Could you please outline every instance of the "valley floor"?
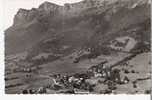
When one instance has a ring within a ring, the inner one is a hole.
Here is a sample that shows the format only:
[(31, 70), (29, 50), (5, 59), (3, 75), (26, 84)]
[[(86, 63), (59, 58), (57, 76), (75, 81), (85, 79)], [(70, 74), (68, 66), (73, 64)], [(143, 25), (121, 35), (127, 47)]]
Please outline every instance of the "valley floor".
[[(34, 94), (41, 93), (53, 94), (60, 93), (84, 94), (107, 94), (111, 93), (118, 94), (135, 94), (140, 93), (138, 94), (150, 93), (152, 85), (149, 83), (152, 83), (151, 76), (151, 69), (150, 52), (146, 53), (142, 53), (135, 56), (132, 57), (134, 58), (126, 59), (126, 58), (131, 56), (133, 54), (125, 53), (121, 53), (109, 56), (102, 55), (94, 59), (86, 59), (81, 61), (77, 63), (73, 63), (73, 59), (71, 59), (71, 56), (67, 56), (49, 63), (40, 65), (34, 65), (32, 70), (22, 66), (20, 66), (20, 62), (10, 61), (6, 61), (5, 76), (5, 91), (7, 94), (34, 93)], [(114, 72), (114, 70), (118, 70), (119, 72), (120, 73), (116, 75), (116, 77), (111, 76), (109, 77), (110, 79), (107, 78), (109, 74), (105, 74), (107, 69), (108, 69), (107, 73), (109, 72), (110, 74)], [(112, 66), (113, 68), (111, 69), (105, 68), (105, 69), (100, 70), (100, 66), (103, 68), (105, 66)], [(103, 62), (107, 59), (108, 63), (102, 64), (100, 65), (101, 62)], [(92, 71), (89, 73), (90, 69)], [(94, 67), (95, 69), (92, 68)]]

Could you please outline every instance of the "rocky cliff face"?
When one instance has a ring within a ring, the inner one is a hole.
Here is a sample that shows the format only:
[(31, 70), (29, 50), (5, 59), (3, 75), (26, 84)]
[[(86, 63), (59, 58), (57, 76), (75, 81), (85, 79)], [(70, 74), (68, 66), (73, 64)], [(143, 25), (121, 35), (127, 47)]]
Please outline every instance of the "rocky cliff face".
[[(128, 35), (134, 38), (141, 37), (139, 36), (143, 35), (144, 41), (150, 41), (149, 34), (150, 36), (150, 7), (149, 0), (84, 0), (84, 1), (72, 4), (66, 4), (63, 6), (56, 5), (49, 2), (45, 2), (38, 7), (39, 8), (34, 8), (30, 10), (20, 9), (15, 16), (13, 26), (5, 31), (5, 41), (6, 55), (13, 54), (25, 51), (29, 51), (31, 55), (35, 55), (41, 52), (48, 52), (59, 53), (72, 52), (76, 49), (85, 47), (90, 48), (100, 47), (101, 45), (105, 44), (107, 45), (109, 41), (119, 36), (124, 36)], [(67, 46), (70, 48), (63, 51), (63, 46)], [(130, 30), (136, 30), (134, 36)], [(137, 39), (141, 41), (141, 38)]]
[[(19, 10), (15, 16), (14, 21), (14, 25), (17, 25), (19, 23), (23, 24), (24, 23), (27, 21), (31, 21), (34, 17), (35, 18), (38, 13), (46, 12), (45, 13), (45, 14), (49, 14), (53, 13), (64, 14), (68, 16), (76, 14), (75, 15), (83, 14), (80, 12), (82, 12), (90, 8), (97, 8), (94, 10), (96, 10), (100, 9), (101, 11), (101, 12), (99, 11), (100, 14), (104, 8), (105, 10), (111, 7), (114, 9), (112, 10), (116, 10), (117, 7), (125, 7), (131, 9), (136, 7), (137, 6), (148, 3), (149, 0), (84, 0), (84, 1), (72, 4), (68, 4), (68, 3), (63, 6), (60, 6), (49, 2), (45, 2), (39, 6), (39, 8), (35, 9), (37, 8), (32, 8), (31, 10), (21, 9), (23, 8), (19, 9)], [(73, 14), (70, 14), (71, 13)]]

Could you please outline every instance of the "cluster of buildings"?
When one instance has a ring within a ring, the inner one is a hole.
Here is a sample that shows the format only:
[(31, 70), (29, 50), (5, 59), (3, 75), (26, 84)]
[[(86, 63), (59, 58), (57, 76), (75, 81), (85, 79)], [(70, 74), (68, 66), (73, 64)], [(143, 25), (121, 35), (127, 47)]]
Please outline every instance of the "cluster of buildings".
[[(93, 79), (103, 79), (103, 81), (102, 82), (97, 81), (97, 84), (104, 84), (108, 86), (108, 90), (105, 90), (104, 93), (106, 92), (110, 93), (112, 92), (108, 92), (116, 89), (116, 84), (127, 84), (129, 81), (128, 77), (125, 76), (122, 80), (121, 78), (120, 71), (119, 69), (113, 69), (108, 66), (106, 66), (107, 61), (105, 61), (95, 66), (90, 67), (86, 72), (78, 73), (76, 73), (72, 75), (67, 75), (55, 74), (48, 76), (53, 80), (53, 84), (51, 84), (48, 86), (40, 87), (39, 89), (35, 90), (30, 90), (32, 94), (33, 92), (31, 91), (35, 91), (35, 93), (47, 93), (47, 89), (52, 89), (50, 90), (58, 91), (60, 93), (64, 93), (81, 94), (86, 94), (94, 91), (94, 86), (95, 88), (96, 84), (92, 84), (91, 81), (87, 81)], [(24, 90), (24, 91), (21, 92), (25, 94), (31, 93)], [(94, 80), (92, 81), (96, 82)], [(67, 91), (64, 91), (65, 90)]]
[(90, 67), (86, 72), (82, 73), (78, 73), (71, 75), (63, 75), (63, 76), (59, 74), (51, 76), (52, 78), (53, 76), (54, 84), (53, 86), (52, 84), (53, 89), (57, 90), (68, 89), (66, 88), (73, 90), (74, 92), (72, 93), (78, 93), (80, 92), (77, 91), (80, 90), (84, 90), (83, 92), (81, 91), (80, 93), (85, 93), (92, 92), (93, 92), (94, 88), (96, 84), (92, 84), (87, 80), (96, 79), (101, 79), (105, 80), (99, 83), (108, 85), (109, 89), (116, 89), (116, 84), (127, 84), (129, 81), (128, 77), (126, 76), (122, 79), (121, 80), (120, 70), (118, 69), (111, 69), (110, 67), (106, 66), (107, 61), (106, 61), (104, 62), (103, 62), (95, 66)]

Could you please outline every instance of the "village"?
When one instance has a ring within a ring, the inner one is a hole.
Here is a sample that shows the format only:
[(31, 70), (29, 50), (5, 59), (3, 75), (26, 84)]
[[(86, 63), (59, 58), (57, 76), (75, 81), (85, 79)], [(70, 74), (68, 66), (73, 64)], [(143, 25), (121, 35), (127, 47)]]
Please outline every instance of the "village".
[[(18, 93), (25, 94), (46, 94), (50, 92), (51, 90), (51, 93), (55, 93), (79, 94), (87, 94), (92, 93), (92, 94), (96, 93), (95, 90), (96, 86), (98, 85), (102, 85), (100, 92), (99, 90), (98, 92), (102, 94), (106, 94), (115, 93), (115, 89), (116, 90), (118, 85), (124, 85), (129, 83), (130, 81), (130, 79), (125, 74), (134, 73), (139, 73), (134, 70), (128, 71), (130, 70), (125, 69), (125, 68), (121, 70), (121, 69), (110, 66), (107, 65), (108, 61), (104, 60), (106, 61), (103, 61), (97, 65), (91, 66), (87, 71), (70, 75), (66, 74), (65, 75), (59, 74), (52, 74), (48, 75), (49, 79), (53, 81), (52, 83), (47, 83), (47, 85), (42, 86), (38, 88), (27, 88), (20, 90), (20, 92)], [(36, 66), (32, 64), (32, 63), (27, 66), (26, 62), (25, 64), (23, 64), (27, 67), (23, 66), (18, 69), (15, 69), (14, 72), (20, 72), (25, 73), (25, 79), (30, 80), (28, 79), (32, 78), (33, 73), (37, 74), (39, 72), (36, 70), (42, 69), (38, 66)], [(119, 62), (120, 65), (124, 66), (128, 66), (133, 67), (133, 65), (129, 65), (129, 62), (125, 61), (127, 62)], [(136, 81), (133, 81), (132, 84), (134, 88), (137, 88)], [(5, 80), (12, 80), (7, 78), (6, 78)], [(22, 85), (20, 84), (15, 84), (18, 85)], [(10, 87), (12, 86), (8, 86), (6, 87)], [(145, 91), (148, 92), (149, 94), (149, 91)], [(126, 73), (124, 74), (121, 73)], [(14, 79), (16, 79), (15, 77)], [(12, 87), (14, 87), (13, 85)]]
[[(49, 86), (41, 87), (37, 90), (23, 90), (22, 92), (23, 94), (34, 93), (47, 93), (47, 88), (53, 89), (57, 91), (58, 90), (70, 89), (67, 91), (60, 91), (60, 93), (79, 93), (80, 90), (83, 90), (82, 94), (83, 93), (88, 93), (93, 92), (93, 88), (96, 86), (94, 85), (99, 83), (102, 84), (107, 84), (108, 86), (107, 90), (103, 91), (100, 92), (105, 93), (111, 93), (113, 92), (111, 91), (116, 89), (116, 84), (127, 84), (129, 81), (130, 80), (126, 77), (125, 76), (122, 80), (120, 77), (120, 70), (116, 69), (113, 70), (103, 64), (107, 62), (102, 62), (102, 63), (96, 66), (92, 66), (87, 72), (83, 73), (77, 73), (73, 75), (63, 75), (63, 76), (60, 74), (54, 75), (50, 75), (51, 78), (52, 76), (54, 83)], [(92, 78), (96, 78), (98, 80), (97, 83), (92, 82), (91, 80)]]

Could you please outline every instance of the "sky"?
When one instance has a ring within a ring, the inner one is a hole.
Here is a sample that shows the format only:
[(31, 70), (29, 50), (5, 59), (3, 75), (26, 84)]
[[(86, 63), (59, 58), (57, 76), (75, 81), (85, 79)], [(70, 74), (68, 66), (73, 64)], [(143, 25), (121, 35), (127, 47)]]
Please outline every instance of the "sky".
[(14, 16), (17, 12), (19, 8), (30, 9), (34, 7), (35, 8), (36, 8), (41, 4), (46, 1), (47, 1), (61, 5), (64, 5), (64, 3), (70, 3), (79, 2), (83, 0), (2, 0), (2, 6), (0, 6), (0, 10), (1, 8), (2, 10), (3, 19), (2, 17), (3, 21), (2, 19), (3, 26), (2, 29), (4, 30), (11, 26), (13, 24), (13, 20)]

